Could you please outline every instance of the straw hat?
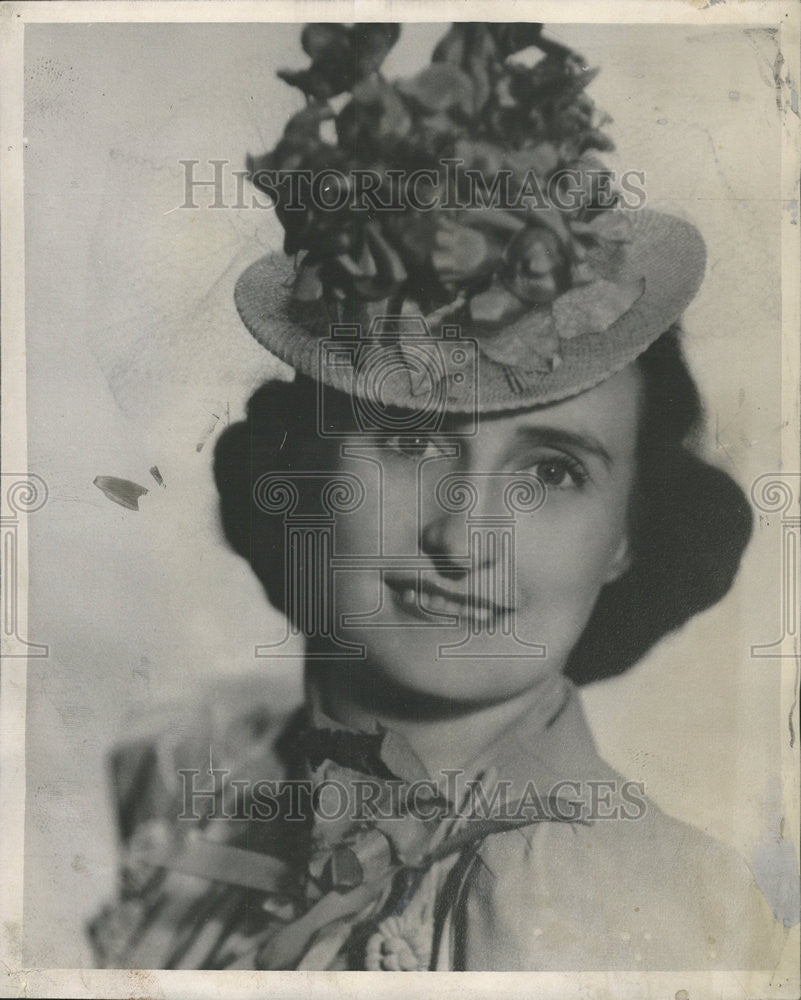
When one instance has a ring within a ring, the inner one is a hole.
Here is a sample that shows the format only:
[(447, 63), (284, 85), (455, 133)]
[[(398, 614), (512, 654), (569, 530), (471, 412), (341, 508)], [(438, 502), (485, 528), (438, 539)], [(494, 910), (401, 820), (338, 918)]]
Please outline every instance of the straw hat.
[[(586, 390), (628, 365), (680, 317), (700, 287), (705, 265), (704, 240), (688, 221), (624, 203), (612, 177), (592, 151), (613, 148), (600, 126), (606, 124), (584, 89), (594, 76), (581, 55), (543, 36), (540, 24), (455, 24), (434, 51), (431, 65), (412, 78), (389, 83), (380, 73), (381, 62), (399, 35), (398, 24), (307, 25), (301, 42), (313, 61), (307, 70), (278, 74), (307, 95), (307, 107), (291, 120), (275, 150), (248, 162), (252, 181), (272, 197), (285, 232), (285, 254), (268, 255), (250, 266), (236, 283), (235, 302), (246, 327), (261, 344), (300, 372), (340, 390), (389, 406), (457, 412), (494, 412), (546, 404)], [(337, 143), (324, 140), (320, 126), (329, 119), (335, 124)], [(330, 101), (346, 91), (350, 98), (337, 113)], [(540, 59), (531, 65), (532, 46)]]

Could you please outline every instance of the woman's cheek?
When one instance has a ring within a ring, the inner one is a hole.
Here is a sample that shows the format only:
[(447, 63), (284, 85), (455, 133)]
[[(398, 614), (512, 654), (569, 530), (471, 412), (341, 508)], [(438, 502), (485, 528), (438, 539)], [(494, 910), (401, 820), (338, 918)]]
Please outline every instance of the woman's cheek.
[(521, 591), (542, 599), (559, 597), (566, 609), (574, 605), (591, 608), (602, 586), (606, 583), (613, 554), (620, 545), (624, 529), (616, 510), (598, 499), (590, 499), (570, 494), (547, 501), (540, 511), (518, 522), (515, 558), (517, 563), (516, 574)]

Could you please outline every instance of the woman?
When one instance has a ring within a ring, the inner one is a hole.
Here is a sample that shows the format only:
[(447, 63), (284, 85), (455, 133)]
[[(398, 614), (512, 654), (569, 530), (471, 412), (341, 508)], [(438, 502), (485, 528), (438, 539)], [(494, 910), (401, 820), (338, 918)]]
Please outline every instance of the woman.
[[(268, 384), (252, 398), (247, 423), (230, 429), (218, 445), (216, 471), (226, 533), (307, 644), (307, 704), (286, 721), (253, 710), (183, 741), (150, 740), (121, 750), (115, 762), (126, 856), (122, 901), (97, 919), (92, 932), (103, 964), (163, 968), (362, 969), (645, 969), (764, 968), (774, 947), (770, 913), (741, 863), (706, 836), (666, 816), (597, 756), (573, 686), (626, 670), (659, 638), (726, 594), (751, 530), (749, 509), (736, 484), (692, 454), (702, 409), (681, 353), (679, 320), (703, 278), (704, 244), (691, 224), (649, 211), (621, 212), (611, 177), (588, 150), (610, 148), (584, 87), (593, 79), (582, 58), (527, 24), (456, 24), (436, 48), (430, 68), (393, 86), (379, 72), (398, 26), (326, 24), (304, 29), (309, 69), (281, 75), (309, 99), (274, 151), (250, 166), (254, 182), (273, 196), (293, 266), (269, 257), (249, 267), (237, 286), (237, 306), (249, 331), (298, 372), (294, 382)], [(518, 55), (533, 45), (542, 56), (533, 66)], [(334, 119), (336, 144), (323, 138), (322, 123)]]

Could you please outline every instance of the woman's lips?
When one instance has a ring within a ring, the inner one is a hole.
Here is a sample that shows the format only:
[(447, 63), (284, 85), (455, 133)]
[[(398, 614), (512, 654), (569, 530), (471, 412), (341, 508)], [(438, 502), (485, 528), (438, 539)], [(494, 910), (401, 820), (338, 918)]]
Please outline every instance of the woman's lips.
[[(451, 615), (466, 619), (472, 625), (481, 627), (490, 625), (502, 616), (511, 614), (511, 610), (490, 601), (480, 599), (468, 592), (451, 591), (435, 582), (406, 576), (392, 576), (386, 575), (384, 581), (394, 597), (395, 604), (408, 614), (434, 625), (431, 615)], [(443, 621), (443, 625), (452, 624)]]

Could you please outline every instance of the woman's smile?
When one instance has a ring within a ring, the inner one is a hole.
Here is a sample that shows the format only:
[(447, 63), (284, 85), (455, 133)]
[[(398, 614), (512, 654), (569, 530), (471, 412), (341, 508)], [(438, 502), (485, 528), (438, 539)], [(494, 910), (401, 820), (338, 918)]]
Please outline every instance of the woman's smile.
[(388, 590), (395, 606), (410, 617), (432, 624), (436, 623), (449, 626), (467, 623), (472, 630), (484, 629), (493, 634), (499, 622), (508, 624), (515, 609), (495, 602), (482, 594), (481, 588), (474, 585), (473, 589), (451, 589), (436, 581), (422, 576), (385, 573), (384, 584)]
[[(343, 639), (363, 645), (368, 665), (394, 682), (423, 694), (474, 701), (513, 697), (530, 687), (546, 672), (560, 672), (583, 631), (602, 588), (628, 568), (628, 503), (634, 479), (641, 382), (637, 368), (631, 367), (581, 395), (539, 409), (482, 418), (476, 435), (459, 439), (456, 431), (367, 442), (356, 434), (339, 461), (339, 470), (362, 478), (368, 500), (361, 509), (337, 525), (337, 554), (355, 561), (334, 580), (333, 606)], [(371, 568), (359, 569), (358, 559), (370, 551)], [(380, 553), (378, 568), (371, 556)]]

